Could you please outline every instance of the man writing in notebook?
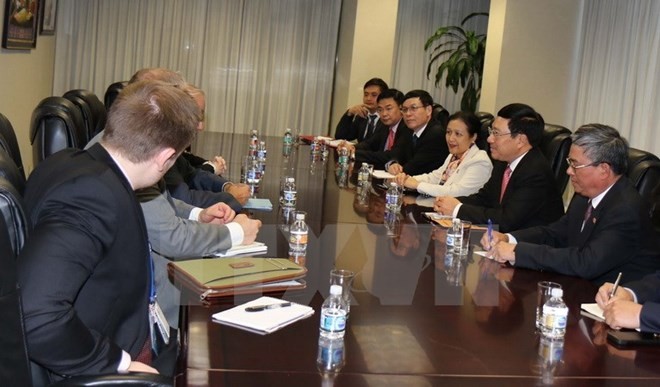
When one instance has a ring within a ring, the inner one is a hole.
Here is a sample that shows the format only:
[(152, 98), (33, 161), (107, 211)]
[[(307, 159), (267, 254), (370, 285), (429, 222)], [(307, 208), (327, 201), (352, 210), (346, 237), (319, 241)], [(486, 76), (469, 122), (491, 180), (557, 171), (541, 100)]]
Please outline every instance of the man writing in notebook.
[(629, 283), (625, 288), (618, 287), (615, 294), (612, 294), (614, 285), (609, 282), (601, 286), (596, 296), (596, 301), (603, 310), (606, 323), (614, 329), (628, 328), (633, 329), (639, 329), (644, 332), (660, 333), (660, 270), (655, 273), (647, 276), (641, 280)]
[(572, 143), (569, 154), (567, 171), (576, 192), (572, 199), (566, 214), (556, 222), (549, 225), (530, 228), (506, 234), (494, 232), (492, 242), (487, 236), (482, 239), (482, 245), (490, 251), (491, 257), (500, 262), (509, 262), (517, 267), (552, 271), (567, 275), (577, 276), (590, 280), (599, 285), (607, 281), (613, 282), (619, 272), (623, 272), (623, 281), (639, 280), (648, 273), (660, 269), (660, 257), (654, 230), (651, 224), (648, 209), (639, 194), (623, 174), (627, 169), (628, 145), (615, 129), (601, 124), (589, 124), (581, 126), (572, 136)]

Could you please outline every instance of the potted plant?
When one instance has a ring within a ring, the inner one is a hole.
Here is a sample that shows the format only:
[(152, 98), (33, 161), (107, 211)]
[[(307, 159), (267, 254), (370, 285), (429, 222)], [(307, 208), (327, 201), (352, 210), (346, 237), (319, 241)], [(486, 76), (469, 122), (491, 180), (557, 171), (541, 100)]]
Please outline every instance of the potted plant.
[(462, 20), (460, 26), (447, 26), (438, 28), (433, 35), (428, 38), (424, 47), (425, 52), (430, 50), (429, 56), (430, 60), (427, 69), (427, 79), (435, 69), (435, 84), (438, 88), (446, 71), (445, 87), (451, 87), (456, 94), (459, 85), (465, 89), (461, 100), (461, 110), (475, 112), (480, 96), (486, 44), (486, 34), (478, 34), (474, 31), (466, 30), (463, 27), (466, 22), (475, 16), (488, 16), (488, 13), (471, 13)]

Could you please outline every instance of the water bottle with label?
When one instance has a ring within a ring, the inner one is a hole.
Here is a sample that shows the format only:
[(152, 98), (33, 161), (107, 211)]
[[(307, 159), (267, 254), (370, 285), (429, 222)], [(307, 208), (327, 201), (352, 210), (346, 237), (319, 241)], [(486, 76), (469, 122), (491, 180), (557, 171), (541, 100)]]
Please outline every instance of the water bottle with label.
[(287, 177), (283, 186), (281, 198), (281, 204), (285, 207), (289, 207), (291, 208), (296, 206), (297, 197), (297, 193), (295, 181), (295, 178), (291, 177)]
[(330, 290), (330, 295), (324, 302), (321, 309), (320, 330), (320, 336), (329, 339), (336, 339), (343, 338), (345, 334), (346, 324), (346, 318), (348, 310), (346, 303), (342, 296), (342, 287), (339, 285), (331, 285)]
[(401, 208), (402, 202), (402, 192), (400, 188), (396, 182), (391, 182), (386, 194), (386, 204), (385, 202), (386, 210), (393, 212), (399, 212)]
[(250, 136), (248, 146), (248, 155), (254, 158), (258, 157), (257, 156), (257, 150), (259, 143), (258, 133), (256, 129), (253, 129)]
[(541, 334), (545, 337), (551, 339), (563, 339), (566, 329), (568, 312), (568, 308), (563, 301), (563, 288), (552, 288), (551, 293), (551, 298), (543, 305)]
[(260, 141), (258, 146), (257, 149), (257, 158), (258, 172), (260, 176), (260, 179), (263, 178), (264, 173), (265, 175), (266, 163), (267, 151), (266, 146), (264, 141)]
[(283, 150), (282, 152), (283, 156), (288, 156), (291, 154), (291, 150), (293, 145), (293, 136), (292, 132), (290, 128), (287, 128), (284, 135), (283, 140)]
[(303, 255), (306, 254), (306, 249), (308, 241), (308, 227), (305, 221), (305, 217), (306, 213), (302, 211), (298, 211), (294, 213), (295, 221), (290, 227), (289, 234), (289, 256)]
[(460, 219), (454, 218), (452, 221), (452, 225), (447, 231), (446, 243), (447, 249), (447, 253), (460, 253), (461, 247), (462, 246), (463, 232)]

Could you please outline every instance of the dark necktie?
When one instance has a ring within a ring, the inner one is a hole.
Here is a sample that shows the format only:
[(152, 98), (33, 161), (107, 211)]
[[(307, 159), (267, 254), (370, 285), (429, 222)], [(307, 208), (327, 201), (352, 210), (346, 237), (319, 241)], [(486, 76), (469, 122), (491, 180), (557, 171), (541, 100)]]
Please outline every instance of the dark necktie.
[(368, 117), (368, 124), (364, 135), (364, 139), (368, 138), (373, 132), (374, 131), (376, 118), (378, 117), (377, 114), (369, 114)]
[(582, 232), (584, 228), (588, 221), (591, 217), (593, 210), (594, 209), (591, 203), (591, 200), (589, 200), (588, 203), (587, 209), (586, 209), (583, 222), (581, 229)]
[(412, 139), (413, 149), (417, 147), (416, 146), (418, 138), (414, 133), (412, 136)]

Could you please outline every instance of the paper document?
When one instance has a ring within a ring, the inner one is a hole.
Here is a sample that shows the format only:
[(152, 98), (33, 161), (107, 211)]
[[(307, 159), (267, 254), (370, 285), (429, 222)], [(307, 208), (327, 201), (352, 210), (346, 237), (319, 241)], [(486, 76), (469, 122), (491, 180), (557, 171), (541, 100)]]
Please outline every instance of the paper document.
[(605, 319), (603, 313), (603, 311), (597, 303), (582, 303), (581, 306), (581, 314), (585, 316), (593, 319), (599, 321), (604, 321)]
[(390, 179), (395, 177), (395, 176), (389, 173), (384, 170), (374, 170), (372, 174), (373, 177), (380, 179)]
[(224, 252), (220, 252), (210, 255), (216, 257), (227, 257), (245, 254), (252, 254), (250, 255), (265, 253), (267, 252), (267, 247), (264, 243), (255, 241), (251, 244), (247, 245), (241, 245), (235, 246), (231, 248)]
[(308, 306), (295, 303), (291, 303), (291, 306), (270, 309), (266, 308), (262, 311), (252, 312), (246, 311), (247, 307), (263, 306), (274, 304), (285, 303), (285, 300), (264, 296), (257, 299), (221, 312), (212, 315), (213, 321), (263, 335), (276, 331), (294, 322), (308, 317), (314, 314), (314, 309)]
[(262, 210), (272, 211), (273, 207), (272, 203), (271, 203), (270, 199), (264, 198), (250, 198), (247, 202), (244, 207), (245, 209)]

